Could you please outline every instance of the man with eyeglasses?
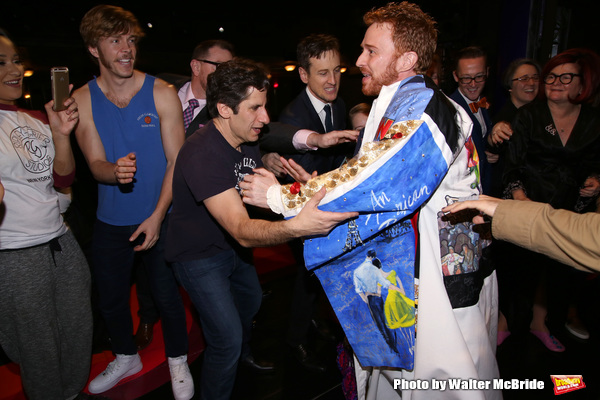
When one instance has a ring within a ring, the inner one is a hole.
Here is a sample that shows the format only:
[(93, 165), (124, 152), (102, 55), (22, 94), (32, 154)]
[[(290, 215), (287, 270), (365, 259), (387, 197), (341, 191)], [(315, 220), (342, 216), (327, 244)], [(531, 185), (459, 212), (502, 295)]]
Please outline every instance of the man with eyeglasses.
[(231, 60), (234, 56), (234, 46), (229, 42), (222, 40), (205, 40), (197, 45), (192, 53), (192, 58), (190, 62), (191, 74), (191, 79), (181, 85), (176, 85), (178, 88), (178, 95), (182, 104), (184, 115), (184, 127), (186, 131), (186, 138), (208, 122), (210, 119), (206, 105), (206, 94), (207, 78), (210, 73), (214, 72), (217, 66), (221, 63)]
[(471, 136), (479, 157), (480, 167), (480, 177), (483, 193), (489, 194), (491, 187), (491, 169), (488, 156), (492, 157), (492, 153), (486, 153), (486, 134), (491, 131), (492, 125), (488, 110), (489, 104), (485, 97), (481, 97), (488, 75), (487, 56), (482, 48), (474, 46), (463, 48), (458, 52), (453, 76), (458, 85), (457, 89), (450, 97), (466, 110), (473, 122), (473, 128)]
[[(224, 40), (206, 40), (199, 43), (192, 53), (190, 64), (192, 73), (190, 80), (177, 75), (167, 73), (158, 75), (174, 85), (178, 91), (178, 95), (182, 105), (184, 121), (185, 137), (187, 138), (212, 119), (206, 107), (206, 91), (208, 75), (216, 70), (217, 66), (224, 62), (229, 61), (235, 57), (234, 44)], [(297, 151), (313, 151), (319, 149), (328, 148), (343, 143), (356, 141), (358, 134), (353, 131), (336, 131), (323, 135), (308, 129), (304, 129), (288, 124), (273, 122), (265, 127), (258, 142), (262, 152), (293, 153)]]

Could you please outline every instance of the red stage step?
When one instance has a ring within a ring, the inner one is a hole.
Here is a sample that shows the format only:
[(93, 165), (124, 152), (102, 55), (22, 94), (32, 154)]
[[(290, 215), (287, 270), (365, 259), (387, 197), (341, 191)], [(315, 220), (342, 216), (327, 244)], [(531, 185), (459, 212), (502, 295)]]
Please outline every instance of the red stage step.
[[(144, 395), (161, 386), (170, 380), (170, 375), (164, 351), (164, 343), (160, 321), (154, 328), (153, 340), (150, 345), (140, 352), (144, 368), (139, 373), (124, 380), (116, 386), (101, 395), (114, 400), (130, 400)], [(18, 364), (10, 363), (0, 367), (0, 400), (27, 400), (22, 389)], [(204, 339), (201, 330), (196, 321), (192, 316), (193, 307), (186, 293), (182, 289), (182, 296), (186, 310), (186, 318), (189, 341), (188, 363), (193, 362), (201, 353), (205, 347)], [(114, 358), (112, 351), (105, 351), (93, 355), (89, 381), (101, 373)], [(138, 310), (137, 297), (135, 291), (135, 286), (132, 286), (131, 299), (131, 310)], [(135, 330), (139, 324), (139, 319), (136, 312), (132, 312)]]
[[(164, 353), (164, 343), (162, 335), (162, 327), (160, 322), (154, 326), (153, 342), (140, 353), (144, 367), (139, 373), (124, 380), (116, 386), (101, 395), (114, 400), (128, 400), (142, 396), (161, 386), (170, 380), (168, 365)], [(288, 246), (282, 245), (264, 248), (258, 248), (254, 250), (255, 264), (261, 283), (268, 281), (284, 274), (291, 273), (295, 267), (293, 256)], [(22, 389), (18, 364), (10, 363), (0, 367), (0, 400), (26, 400)], [(192, 362), (204, 351), (205, 345), (201, 330), (196, 321), (192, 316), (193, 307), (186, 292), (182, 290), (182, 295), (186, 309), (187, 325), (189, 337), (189, 344), (188, 363)], [(114, 358), (111, 350), (93, 355), (90, 376), (90, 380), (103, 371)], [(135, 286), (132, 286), (131, 301), (131, 309), (137, 311), (138, 307)], [(139, 323), (137, 312), (131, 312), (135, 330)]]

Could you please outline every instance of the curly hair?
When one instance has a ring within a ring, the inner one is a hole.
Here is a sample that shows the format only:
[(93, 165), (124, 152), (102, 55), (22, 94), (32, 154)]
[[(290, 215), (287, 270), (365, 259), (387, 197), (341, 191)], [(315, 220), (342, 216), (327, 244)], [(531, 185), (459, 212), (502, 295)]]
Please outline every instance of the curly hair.
[(234, 58), (233, 60), (220, 64), (212, 74), (208, 75), (207, 82), (206, 98), (208, 110), (211, 116), (215, 117), (219, 115), (217, 105), (219, 103), (225, 104), (237, 114), (239, 110), (239, 104), (251, 94), (250, 88), (255, 88), (260, 91), (267, 90), (270, 84), (267, 71), (263, 65), (243, 58)]
[(80, 24), (80, 33), (86, 46), (94, 48), (97, 47), (99, 41), (104, 38), (120, 34), (125, 34), (130, 32), (139, 39), (145, 35), (137, 19), (134, 14), (120, 7), (109, 5), (98, 5), (89, 10), (84, 16)]
[(364, 22), (369, 26), (375, 23), (381, 24), (388, 23), (392, 25), (392, 35), (398, 57), (405, 52), (413, 51), (417, 54), (418, 60), (415, 66), (415, 72), (419, 74), (424, 74), (430, 65), (437, 46), (437, 34), (436, 23), (432, 17), (422, 11), (418, 5), (404, 1), (401, 3), (389, 3), (385, 6), (367, 12), (363, 18)]

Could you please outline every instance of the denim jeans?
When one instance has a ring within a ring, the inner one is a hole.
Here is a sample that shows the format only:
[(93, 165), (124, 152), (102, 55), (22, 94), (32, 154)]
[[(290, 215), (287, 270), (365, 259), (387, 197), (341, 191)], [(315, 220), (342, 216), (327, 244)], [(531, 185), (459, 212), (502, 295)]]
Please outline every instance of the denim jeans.
[(129, 238), (139, 226), (115, 226), (96, 220), (92, 245), (93, 277), (99, 293), (98, 307), (105, 321), (111, 339), (112, 349), (116, 354), (125, 354), (130, 355), (138, 352), (133, 339), (133, 325), (130, 307), (130, 289), (135, 257), (140, 257), (149, 279), (153, 297), (160, 314), (162, 323), (166, 357), (177, 357), (188, 353), (188, 341), (185, 311), (173, 270), (164, 257), (164, 248), (167, 221), (166, 218), (161, 227), (160, 238), (151, 249), (141, 252), (135, 252)]
[(262, 300), (262, 292), (254, 266), (242, 260), (234, 250), (228, 250), (211, 257), (185, 262), (173, 262), (176, 276), (189, 295), (198, 312), (206, 343), (201, 379), (201, 398), (210, 400), (229, 399), (235, 380), (238, 360), (250, 354), (249, 343), (253, 318), (258, 311)]

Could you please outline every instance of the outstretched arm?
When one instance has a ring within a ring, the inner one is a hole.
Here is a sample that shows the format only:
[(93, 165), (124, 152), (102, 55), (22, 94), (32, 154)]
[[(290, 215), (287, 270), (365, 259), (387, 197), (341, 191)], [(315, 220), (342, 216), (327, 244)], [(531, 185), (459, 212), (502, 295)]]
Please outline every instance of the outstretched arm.
[(334, 131), (324, 134), (320, 134), (311, 130), (305, 129), (284, 123), (276, 122), (271, 122), (264, 130), (259, 139), (259, 146), (264, 153), (275, 152), (283, 154), (289, 154), (322, 148), (327, 148), (343, 143), (356, 141), (359, 133), (356, 131), (347, 130), (341, 131)]
[[(497, 207), (503, 200), (484, 195), (480, 195), (478, 200), (471, 200), (456, 202), (443, 208), (442, 211), (447, 213), (456, 214), (460, 211), (467, 210), (477, 210), (486, 215), (493, 217)], [(474, 218), (473, 222), (478, 223), (483, 222), (483, 220), (475, 219)], [(476, 218), (481, 216), (473, 215)]]
[(352, 142), (356, 142), (359, 135), (359, 131), (353, 130), (343, 130), (341, 131), (332, 131), (325, 134), (319, 134), (314, 132), (309, 135), (307, 139), (307, 145), (314, 148), (327, 148), (335, 146), (340, 144)]
[(318, 209), (318, 204), (325, 194), (325, 189), (319, 192), (305, 207), (297, 216), (289, 220), (279, 221), (269, 221), (257, 219), (251, 219), (236, 190), (232, 188), (213, 196), (203, 201), (210, 213), (223, 228), (243, 246), (250, 247), (269, 246), (284, 243), (296, 238), (315, 235), (324, 235), (331, 231), (338, 224), (346, 220), (357, 216), (357, 213), (349, 212), (345, 213), (325, 212)]
[(525, 202), (510, 200), (501, 200), (482, 195), (480, 200), (473, 200), (458, 202), (444, 208), (443, 212), (457, 213), (470, 209), (476, 209), (492, 217), (492, 235), (498, 239), (507, 241), (528, 249), (545, 254), (575, 268), (586, 271), (590, 269), (599, 270), (598, 261), (600, 254), (597, 244), (600, 239), (600, 214), (594, 213), (579, 214), (565, 210), (556, 210), (547, 204), (535, 202)]

